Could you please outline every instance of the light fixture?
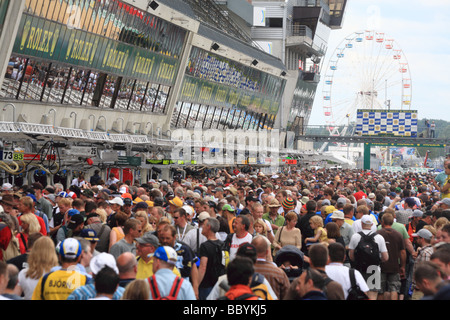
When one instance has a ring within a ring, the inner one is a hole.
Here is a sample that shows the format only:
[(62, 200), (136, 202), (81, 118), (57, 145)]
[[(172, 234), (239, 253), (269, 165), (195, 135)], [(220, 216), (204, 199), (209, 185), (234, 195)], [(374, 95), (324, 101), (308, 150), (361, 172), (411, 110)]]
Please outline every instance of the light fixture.
[(220, 47), (217, 43), (213, 43), (211, 47), (212, 50), (217, 51)]
[(284, 76), (282, 77), (286, 76), (286, 72), (284, 71), (282, 71), (281, 74), (281, 76)]
[(255, 58), (252, 62), (252, 65), (255, 66), (259, 63), (258, 62)]
[(148, 6), (150, 8), (154, 10), (156, 10), (159, 6), (159, 4), (155, 1), (151, 1)]

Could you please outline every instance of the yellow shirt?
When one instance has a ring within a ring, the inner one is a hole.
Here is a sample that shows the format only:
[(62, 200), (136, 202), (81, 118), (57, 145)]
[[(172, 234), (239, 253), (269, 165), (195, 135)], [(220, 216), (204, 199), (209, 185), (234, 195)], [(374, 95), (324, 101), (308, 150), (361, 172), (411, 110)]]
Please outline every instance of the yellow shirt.
[[(450, 188), (449, 190), (448, 188), (447, 193), (442, 193), (441, 197), (442, 199), (445, 198), (450, 198)], [(448, 183), (450, 183), (450, 176), (447, 176), (446, 181), (445, 179), (444, 185)]]
[[(138, 258), (136, 279), (146, 279), (153, 275), (153, 258), (151, 259), (147, 262), (144, 261), (144, 259)], [(172, 272), (176, 275), (181, 277), (181, 275), (178, 269), (179, 268), (174, 267)]]
[(328, 242), (327, 232), (325, 228), (321, 227), (317, 227), (319, 228), (315, 229), (315, 236), (319, 231), (320, 230), (322, 231), (320, 236), (318, 240), (320, 242)]
[[(36, 286), (32, 296), (32, 300), (66, 300), (71, 293), (77, 288), (85, 285), (87, 280), (86, 276), (74, 270), (61, 269), (50, 273), (49, 272), (48, 276), (41, 277)], [(46, 277), (44, 284), (42, 283), (44, 278)], [(42, 285), (45, 286), (42, 291)]]

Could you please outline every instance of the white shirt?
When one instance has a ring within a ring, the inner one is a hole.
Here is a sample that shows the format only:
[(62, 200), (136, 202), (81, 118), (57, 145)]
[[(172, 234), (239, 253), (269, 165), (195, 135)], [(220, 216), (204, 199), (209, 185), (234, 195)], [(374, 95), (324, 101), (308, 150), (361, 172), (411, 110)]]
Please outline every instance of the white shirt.
[(229, 254), (230, 255), (229, 260), (230, 261), (234, 259), (238, 250), (241, 244), (246, 243), (251, 243), (253, 238), (253, 236), (249, 233), (247, 231), (246, 235), (241, 238), (239, 238), (235, 233), (232, 237), (230, 249)]
[[(345, 299), (347, 299), (349, 289), (351, 288), (351, 284), (349, 272), (349, 268), (341, 263), (331, 263), (325, 266), (325, 270), (328, 277), (337, 282), (341, 284), (345, 295)], [(369, 288), (366, 282), (361, 274), (358, 270), (355, 270), (355, 279), (360, 288), (364, 292), (368, 292)]]
[(39, 279), (33, 279), (26, 276), (26, 272), (29, 270), (26, 268), (20, 271), (18, 275), (18, 282), (24, 293), (24, 300), (31, 300), (34, 290), (38, 283)]
[[(380, 259), (381, 257), (381, 253), (386, 252), (388, 252), (386, 245), (386, 243), (384, 237), (377, 233), (374, 237), (375, 242), (377, 243), (379, 248), (380, 254)], [(349, 247), (350, 250), (354, 250), (357, 246), (359, 242), (361, 239), (361, 235), (357, 233), (355, 233), (351, 238), (350, 240)], [(369, 234), (373, 233), (372, 230), (362, 230), (364, 234), (368, 235)]]

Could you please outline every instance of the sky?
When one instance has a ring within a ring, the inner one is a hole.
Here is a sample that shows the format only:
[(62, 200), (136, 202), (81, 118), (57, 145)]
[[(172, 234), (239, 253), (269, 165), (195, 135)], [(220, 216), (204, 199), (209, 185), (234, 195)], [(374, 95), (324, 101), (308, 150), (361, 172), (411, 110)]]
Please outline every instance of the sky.
[[(412, 88), (411, 110), (417, 110), (419, 119), (438, 119), (450, 121), (450, 0), (349, 0), (344, 18), (342, 29), (332, 30), (330, 36), (327, 53), (323, 61), (322, 74), (323, 76), (334, 51), (346, 37), (360, 31), (371, 30), (384, 33), (394, 39), (402, 50), (408, 62), (410, 68)], [(318, 87), (310, 119), (309, 125), (324, 125), (322, 90), (324, 83), (324, 77), (322, 77)], [(349, 76), (336, 73), (335, 81), (339, 81), (339, 77), (345, 77)]]

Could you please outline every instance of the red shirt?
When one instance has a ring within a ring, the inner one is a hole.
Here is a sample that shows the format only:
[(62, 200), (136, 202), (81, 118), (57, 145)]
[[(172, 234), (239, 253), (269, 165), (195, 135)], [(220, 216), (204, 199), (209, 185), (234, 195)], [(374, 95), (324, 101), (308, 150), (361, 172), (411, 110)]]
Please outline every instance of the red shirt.
[(361, 199), (369, 197), (362, 191), (359, 191), (355, 193), (354, 192), (354, 196), (356, 200), (357, 201)]
[[(38, 220), (39, 223), (41, 227), (40, 233), (45, 236), (47, 235), (47, 231), (46, 226), (44, 220), (40, 217), (36, 215), (35, 215)], [(22, 225), (21, 220), (21, 216), (18, 216), (19, 223), (20, 227)], [(33, 213), (26, 213), (29, 214), (35, 214)]]

